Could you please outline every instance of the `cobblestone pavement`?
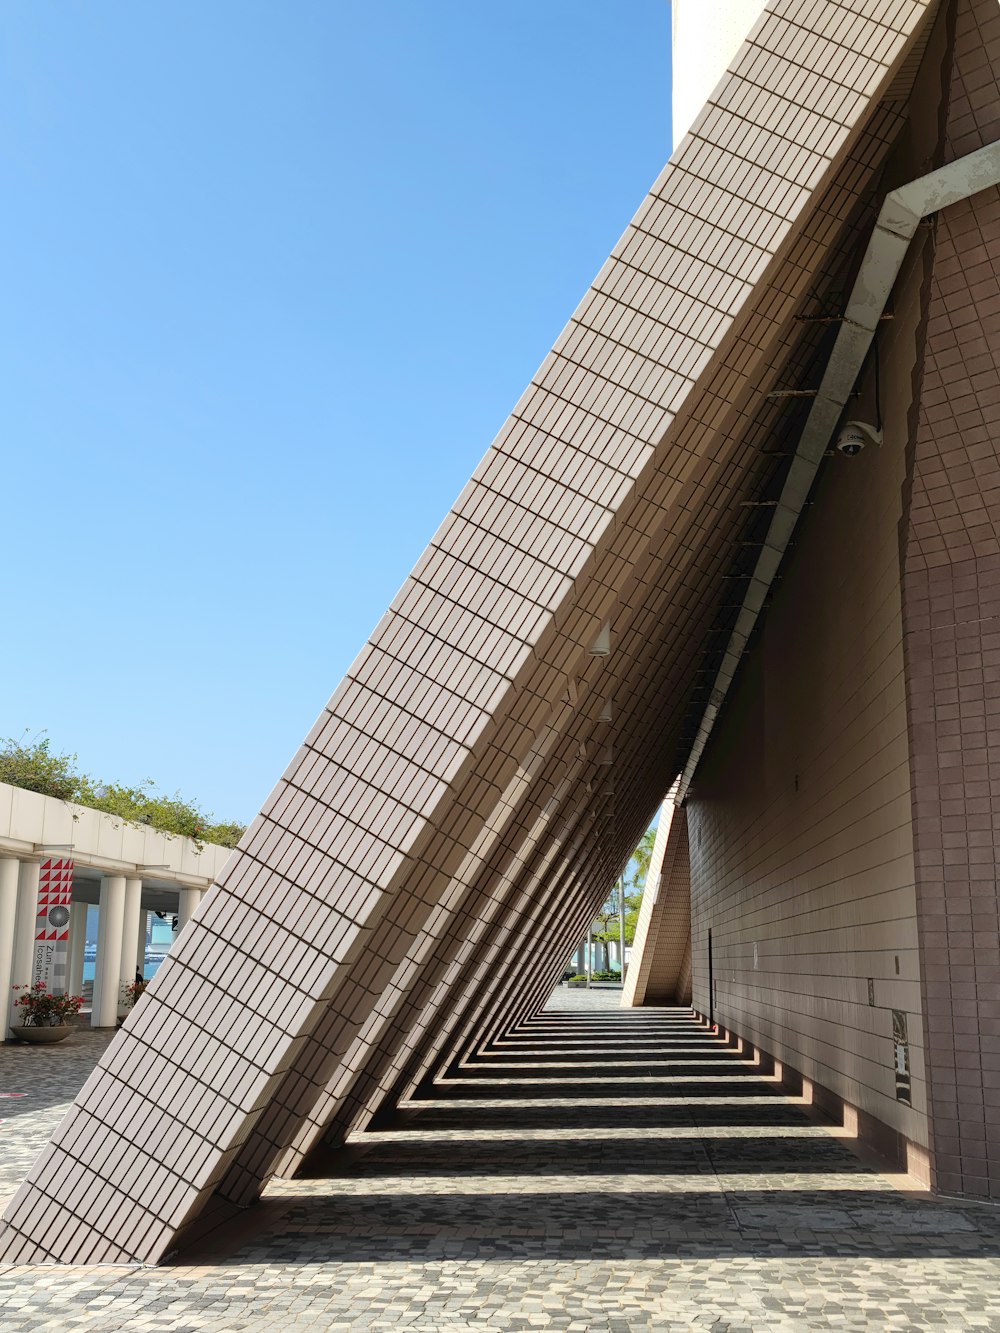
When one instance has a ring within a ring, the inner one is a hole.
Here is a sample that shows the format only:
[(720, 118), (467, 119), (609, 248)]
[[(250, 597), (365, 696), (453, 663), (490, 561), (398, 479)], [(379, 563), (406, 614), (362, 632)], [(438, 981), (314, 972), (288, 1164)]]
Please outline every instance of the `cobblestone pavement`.
[[(164, 1268), (0, 1268), (0, 1326), (5, 1332), (153, 1330), (157, 1333), (294, 1333), (299, 1330), (571, 1330), (575, 1333), (681, 1333), (796, 1333), (817, 1330), (1000, 1330), (1000, 1210), (902, 1192), (851, 1152), (841, 1136), (806, 1117), (800, 1105), (678, 1010), (619, 1011), (617, 992), (560, 991), (531, 1026), (403, 1110), (390, 1128), (358, 1137), (305, 1178), (273, 1184), (237, 1232)], [(106, 1039), (87, 1032), (60, 1049), (0, 1048), (0, 1092), (23, 1091), (26, 1097), (0, 1101), (0, 1195), (10, 1192), (35, 1149), (48, 1136)]]
[(113, 1030), (92, 1031), (82, 1026), (63, 1044), (33, 1046), (22, 1042), (0, 1047), (0, 1209), (12, 1195), (113, 1036)]

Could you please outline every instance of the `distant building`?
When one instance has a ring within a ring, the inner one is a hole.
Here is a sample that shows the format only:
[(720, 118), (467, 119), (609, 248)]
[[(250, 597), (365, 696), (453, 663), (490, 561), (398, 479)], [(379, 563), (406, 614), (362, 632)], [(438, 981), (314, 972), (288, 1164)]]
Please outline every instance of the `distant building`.
[[(51, 989), (81, 994), (88, 962), (93, 965), (92, 1025), (113, 1027), (122, 1009), (121, 987), (144, 968), (149, 913), (158, 913), (183, 928), (231, 855), (231, 850), (138, 825), (96, 810), (0, 782), (0, 992), (5, 1039), (12, 1010), (12, 988), (43, 978)], [(96, 906), (98, 937), (87, 944), (87, 915), (89, 906)]]

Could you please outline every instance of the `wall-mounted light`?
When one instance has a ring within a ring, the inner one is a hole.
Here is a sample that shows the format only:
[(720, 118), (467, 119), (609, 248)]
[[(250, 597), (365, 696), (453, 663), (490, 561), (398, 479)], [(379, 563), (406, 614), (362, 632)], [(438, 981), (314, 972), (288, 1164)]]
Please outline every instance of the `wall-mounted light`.
[(589, 654), (598, 657), (609, 656), (611, 649), (611, 636), (610, 621), (605, 621), (588, 649)]

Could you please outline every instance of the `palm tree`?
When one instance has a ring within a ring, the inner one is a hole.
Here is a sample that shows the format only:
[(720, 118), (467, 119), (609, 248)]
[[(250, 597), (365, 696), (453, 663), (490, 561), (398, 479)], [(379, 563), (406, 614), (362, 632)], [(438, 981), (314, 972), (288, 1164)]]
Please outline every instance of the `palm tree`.
[(630, 866), (634, 867), (630, 880), (631, 885), (634, 891), (641, 892), (648, 874), (652, 856), (657, 827), (653, 825), (644, 833), (630, 860)]
[[(656, 826), (652, 825), (643, 835), (633, 853), (620, 883), (624, 893), (625, 923), (625, 945), (630, 944), (634, 937), (644, 885), (649, 870), (656, 833)], [(612, 941), (618, 942), (620, 938), (618, 893), (620, 884), (616, 883), (610, 891), (607, 900), (595, 917), (595, 922), (600, 922), (601, 928), (594, 931), (593, 939), (603, 947), (605, 968), (609, 967), (608, 944)]]

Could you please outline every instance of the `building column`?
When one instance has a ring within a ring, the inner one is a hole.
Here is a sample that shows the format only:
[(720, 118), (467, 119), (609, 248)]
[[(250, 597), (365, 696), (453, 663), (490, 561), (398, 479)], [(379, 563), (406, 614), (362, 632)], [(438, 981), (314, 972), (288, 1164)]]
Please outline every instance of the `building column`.
[(6, 1040), (8, 1036), (6, 1021), (12, 996), (14, 943), (20, 862), (12, 858), (5, 858), (0, 861), (0, 1020), (3, 1024), (0, 1040)]
[(618, 881), (619, 935), (617, 943), (617, 948), (619, 968), (622, 980), (624, 981), (625, 973), (626, 923), (625, 885), (624, 875)]
[[(40, 862), (34, 861), (20, 861), (19, 868), (16, 917), (10, 985), (31, 985), (34, 960), (38, 899)], [(8, 1014), (13, 1014), (13, 994), (8, 992)]]
[(190, 920), (200, 903), (204, 892), (196, 888), (179, 888), (178, 936)]
[(126, 890), (126, 878), (121, 875), (106, 875), (102, 878), (99, 909), (98, 939), (91, 1026), (95, 1028), (116, 1026), (120, 996), (120, 975)]
[(70, 913), (69, 937), (67, 947), (67, 994), (72, 995), (81, 995), (83, 991), (84, 956), (86, 943), (88, 904), (84, 902), (70, 902)]
[(141, 901), (142, 883), (141, 878), (126, 878), (125, 896), (124, 900), (121, 951), (119, 973), (119, 985), (132, 984), (135, 978), (136, 966), (138, 924), (141, 911)]
[(136, 950), (135, 967), (145, 979), (145, 952), (148, 930), (148, 911), (143, 909), (140, 901), (136, 940)]

